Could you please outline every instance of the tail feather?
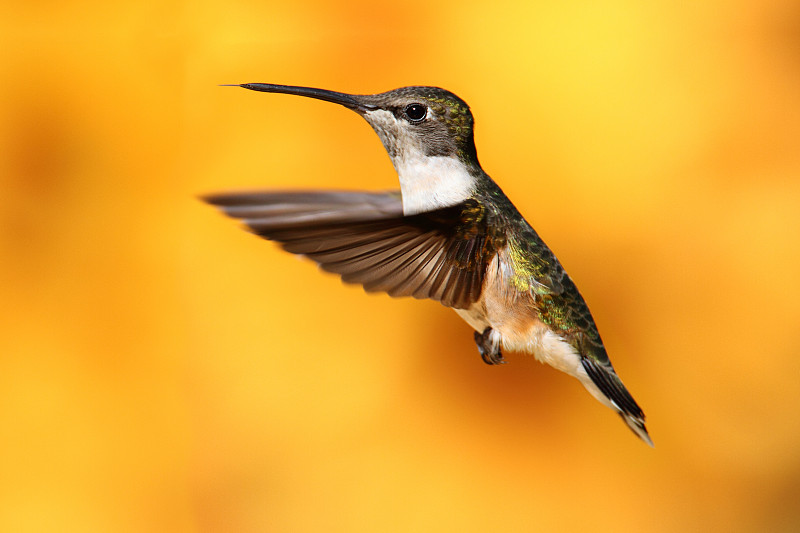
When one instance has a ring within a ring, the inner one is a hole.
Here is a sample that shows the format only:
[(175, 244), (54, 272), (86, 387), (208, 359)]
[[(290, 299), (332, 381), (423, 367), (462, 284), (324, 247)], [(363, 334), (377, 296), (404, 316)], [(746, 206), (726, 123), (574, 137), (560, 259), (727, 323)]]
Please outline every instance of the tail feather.
[(617, 412), (629, 428), (642, 440), (651, 447), (655, 446), (646, 428), (644, 421), (644, 417), (642, 414), (642, 418), (635, 418), (621, 411)]
[(582, 357), (582, 365), (588, 376), (594, 384), (618, 413), (629, 428), (640, 438), (650, 446), (654, 446), (653, 442), (649, 435), (645, 425), (645, 414), (628, 391), (610, 364), (606, 365), (588, 357)]

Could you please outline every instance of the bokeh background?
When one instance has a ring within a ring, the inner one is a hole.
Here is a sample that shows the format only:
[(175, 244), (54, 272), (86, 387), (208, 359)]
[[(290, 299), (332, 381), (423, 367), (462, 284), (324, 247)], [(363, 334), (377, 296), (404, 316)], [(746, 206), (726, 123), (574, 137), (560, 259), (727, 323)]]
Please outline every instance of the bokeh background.
[[(792, 0), (491, 2), (298, 2), (129, 0), (121, 2), (5, 2), (0, 7), (0, 329), (0, 531), (350, 532), (363, 531), (800, 531), (800, 6)], [(396, 178), (376, 136), (356, 114), (323, 102), (216, 86), (244, 82), (275, 82), (370, 94), (413, 83), (444, 86), (468, 100), (476, 117), (480, 160), (559, 256), (587, 298), (618, 370), (646, 412), (656, 449), (646, 447), (575, 381), (522, 355), (508, 354), (510, 364), (491, 368), (480, 362), (468, 327), (440, 304), (368, 295), (257, 239), (197, 200), (198, 194), (239, 188), (396, 188)]]

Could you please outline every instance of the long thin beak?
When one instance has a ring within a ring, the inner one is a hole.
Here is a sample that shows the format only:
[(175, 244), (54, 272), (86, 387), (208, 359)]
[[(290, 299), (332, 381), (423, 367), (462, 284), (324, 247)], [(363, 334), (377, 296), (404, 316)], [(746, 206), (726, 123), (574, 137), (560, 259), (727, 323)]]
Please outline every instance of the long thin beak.
[(377, 106), (360, 101), (358, 96), (315, 88), (258, 83), (247, 83), (243, 84), (225, 85), (242, 87), (250, 90), (273, 93), (280, 93), (289, 94), (313, 98), (339, 104), (358, 112), (362, 113), (371, 110), (377, 109)]

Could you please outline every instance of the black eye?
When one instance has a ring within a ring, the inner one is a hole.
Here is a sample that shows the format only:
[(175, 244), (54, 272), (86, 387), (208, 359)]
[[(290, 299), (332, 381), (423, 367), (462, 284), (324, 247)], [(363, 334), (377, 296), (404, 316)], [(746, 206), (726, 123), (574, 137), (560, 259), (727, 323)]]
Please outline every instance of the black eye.
[(424, 119), (427, 114), (427, 107), (421, 104), (417, 103), (413, 103), (408, 105), (405, 109), (405, 113), (408, 118), (413, 122), (418, 122)]

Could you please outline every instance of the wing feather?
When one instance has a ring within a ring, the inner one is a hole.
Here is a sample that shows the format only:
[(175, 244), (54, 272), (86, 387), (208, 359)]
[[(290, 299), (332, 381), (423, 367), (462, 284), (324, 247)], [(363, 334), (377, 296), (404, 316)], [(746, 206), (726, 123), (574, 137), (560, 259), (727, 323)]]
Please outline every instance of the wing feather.
[(221, 208), (227, 215), (241, 220), (255, 233), (264, 238), (279, 242), (287, 252), (308, 256), (325, 270), (340, 275), (345, 282), (360, 284), (369, 292), (383, 291), (395, 297), (408, 296), (434, 299), (449, 307), (466, 308), (480, 297), (486, 266), (496, 250), (486, 237), (487, 223), (479, 206), (473, 201), (431, 212), (407, 216), (403, 215), (401, 198), (397, 192), (380, 193), (329, 191), (289, 191), (224, 194), (205, 197), (206, 201)]

